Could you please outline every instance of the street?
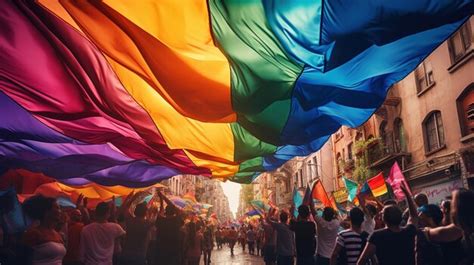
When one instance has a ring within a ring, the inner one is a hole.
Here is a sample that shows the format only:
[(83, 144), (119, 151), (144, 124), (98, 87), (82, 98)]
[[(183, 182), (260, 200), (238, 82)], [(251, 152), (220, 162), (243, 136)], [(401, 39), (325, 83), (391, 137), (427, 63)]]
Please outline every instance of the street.
[[(241, 248), (236, 246), (234, 250), (234, 256), (230, 256), (230, 250), (226, 245), (221, 249), (214, 249), (212, 253), (211, 261), (211, 265), (257, 265), (264, 264), (263, 257), (253, 255), (249, 255), (248, 252), (243, 253)], [(205, 264), (204, 263), (201, 257), (201, 264)]]

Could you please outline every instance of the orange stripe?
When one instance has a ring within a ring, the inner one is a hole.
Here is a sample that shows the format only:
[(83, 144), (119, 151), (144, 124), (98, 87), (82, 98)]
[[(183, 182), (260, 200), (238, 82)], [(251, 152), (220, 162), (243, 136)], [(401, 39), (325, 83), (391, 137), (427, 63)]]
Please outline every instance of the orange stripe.
[[(179, 1), (170, 0), (165, 3), (159, 2), (162, 12), (148, 13), (150, 21), (145, 24), (156, 23), (155, 28), (170, 28), (173, 32), (148, 29), (148, 33), (128, 19), (128, 16), (135, 17), (144, 15), (139, 13), (151, 8), (141, 1), (136, 2), (130, 12), (126, 8), (121, 9), (122, 15), (105, 4), (98, 1), (89, 2), (85, 1), (71, 1), (61, 0), (60, 2), (82, 29), (104, 53), (141, 76), (157, 90), (163, 98), (171, 104), (174, 108), (185, 116), (204, 121), (232, 122), (237, 118), (231, 107), (230, 74), (230, 67), (224, 56), (212, 43), (209, 28), (205, 35), (200, 36), (204, 31), (200, 27), (205, 24), (209, 25), (208, 11), (205, 2), (191, 1), (187, 5)], [(156, 36), (148, 34), (152, 31)]]

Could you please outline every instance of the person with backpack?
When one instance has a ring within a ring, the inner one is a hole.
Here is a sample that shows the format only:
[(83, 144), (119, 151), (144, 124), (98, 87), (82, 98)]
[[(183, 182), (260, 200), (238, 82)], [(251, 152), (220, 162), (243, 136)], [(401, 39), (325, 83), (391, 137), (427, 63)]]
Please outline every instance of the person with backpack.
[(340, 265), (344, 264), (351, 265), (355, 265), (357, 262), (361, 253), (364, 248), (368, 238), (369, 234), (365, 231), (363, 231), (361, 227), (364, 220), (364, 212), (360, 208), (356, 207), (350, 210), (348, 215), (350, 223), (350, 228), (342, 231), (338, 233), (335, 247), (332, 254), (330, 261), (330, 265)]

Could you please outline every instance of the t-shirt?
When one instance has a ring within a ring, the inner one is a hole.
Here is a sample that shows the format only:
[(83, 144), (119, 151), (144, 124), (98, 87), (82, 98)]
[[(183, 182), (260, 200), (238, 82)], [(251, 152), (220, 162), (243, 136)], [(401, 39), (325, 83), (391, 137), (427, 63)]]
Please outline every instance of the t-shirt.
[(297, 255), (299, 257), (304, 257), (313, 256), (315, 252), (316, 248), (316, 241), (315, 237), (316, 233), (316, 226), (314, 222), (310, 221), (296, 221), (292, 220), (290, 223), (290, 229), (295, 232), (295, 239)]
[(326, 220), (316, 215), (316, 219), (318, 231), (318, 235), (317, 254), (323, 257), (330, 258), (334, 249), (338, 232), (340, 226), (340, 222), (336, 219), (330, 221), (326, 221)]
[(347, 260), (347, 265), (355, 265), (362, 251), (365, 246), (365, 240), (363, 240), (362, 235), (350, 229), (348, 229), (340, 232), (337, 237), (337, 244), (344, 248)]
[(289, 227), (287, 224), (273, 222), (271, 224), (275, 230), (276, 230), (277, 234), (276, 253), (281, 256), (294, 256), (295, 252), (295, 240), (294, 233)]
[(80, 259), (86, 265), (112, 265), (112, 260), (114, 251), (115, 239), (125, 234), (125, 232), (119, 224), (107, 222), (105, 223), (92, 223), (84, 227), (81, 232), (80, 249)]
[(362, 231), (364, 231), (368, 233), (368, 234), (372, 234), (373, 233), (375, 229), (376, 223), (374, 219), (366, 216), (365, 218), (364, 216), (364, 220), (361, 225)]
[(415, 265), (415, 245), (416, 227), (411, 224), (405, 227), (404, 227), (398, 232), (394, 232), (387, 228), (376, 230), (369, 238), (369, 242), (375, 245), (376, 249), (376, 255), (379, 261), (379, 265), (398, 265), (402, 264), (407, 265)]
[(153, 224), (143, 219), (133, 218), (126, 221), (126, 235), (123, 246), (122, 251), (122, 255), (128, 257), (134, 258), (135, 257), (142, 258), (146, 257), (147, 250), (150, 239), (150, 234), (151, 228)]
[(81, 233), (84, 226), (84, 224), (80, 222), (73, 222), (75, 223), (71, 223), (68, 227), (68, 239), (67, 252), (65, 258), (64, 256), (64, 261), (71, 262), (75, 261), (79, 261), (79, 253), (80, 243)]
[(176, 255), (180, 252), (181, 248), (180, 242), (181, 228), (183, 224), (183, 220), (181, 216), (172, 216), (166, 217), (158, 218), (156, 223), (157, 233), (157, 242), (158, 252), (160, 255), (160, 257), (164, 257)]

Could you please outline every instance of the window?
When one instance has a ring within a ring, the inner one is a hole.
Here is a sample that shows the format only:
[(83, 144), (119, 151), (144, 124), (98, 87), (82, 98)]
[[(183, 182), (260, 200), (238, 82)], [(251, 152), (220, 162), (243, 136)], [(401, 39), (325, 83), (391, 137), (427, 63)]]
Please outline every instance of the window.
[(425, 152), (431, 152), (437, 150), (444, 146), (445, 142), (443, 125), (441, 117), (441, 112), (435, 111), (428, 115), (425, 119), (423, 123), (423, 128), (425, 143)]
[(290, 178), (287, 178), (285, 181), (285, 192), (287, 192), (287, 193), (291, 191), (291, 182)]
[(353, 142), (349, 143), (347, 147), (348, 151), (348, 159), (351, 160), (353, 159), (353, 143), (351, 143)]
[(431, 86), (435, 83), (431, 64), (430, 62), (425, 61), (420, 64), (415, 70), (415, 74), (416, 84), (417, 93), (419, 93), (423, 91)]
[(394, 127), (395, 147), (395, 151), (398, 152), (405, 152), (406, 150), (405, 134), (402, 121), (400, 118), (396, 118), (394, 122)]
[(336, 162), (337, 174), (339, 175), (343, 173), (342, 164), (342, 160), (341, 153), (337, 153), (336, 158)]
[(463, 137), (474, 133), (474, 83), (465, 89), (457, 99), (457, 106), (459, 119), (461, 128), (461, 132)]
[(299, 169), (298, 174), (300, 178), (301, 187), (304, 187), (305, 185), (303, 174), (303, 170), (301, 169)]
[(450, 52), (451, 57), (451, 61), (453, 64), (461, 60), (464, 55), (471, 49), (472, 43), (472, 38), (471, 31), (468, 20), (459, 30), (452, 35), (448, 41), (448, 45)]

